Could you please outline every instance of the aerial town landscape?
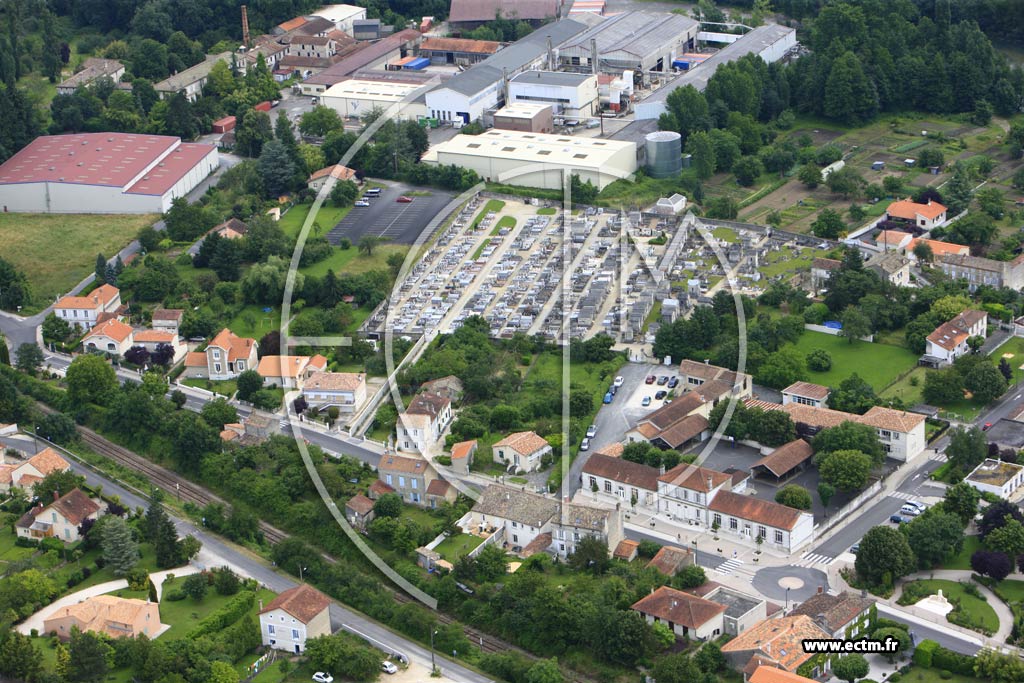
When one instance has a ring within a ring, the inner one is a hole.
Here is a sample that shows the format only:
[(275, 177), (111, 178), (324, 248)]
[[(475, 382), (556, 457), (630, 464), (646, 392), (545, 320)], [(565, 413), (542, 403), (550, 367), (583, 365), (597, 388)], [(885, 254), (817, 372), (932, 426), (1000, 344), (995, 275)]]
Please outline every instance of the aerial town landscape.
[(398, 0), (326, 5), (309, 0), (0, 0), (0, 680), (29, 683), (423, 683), (432, 678), (455, 683), (1021, 683), (1024, 666), (1024, 1), (1006, 0)]

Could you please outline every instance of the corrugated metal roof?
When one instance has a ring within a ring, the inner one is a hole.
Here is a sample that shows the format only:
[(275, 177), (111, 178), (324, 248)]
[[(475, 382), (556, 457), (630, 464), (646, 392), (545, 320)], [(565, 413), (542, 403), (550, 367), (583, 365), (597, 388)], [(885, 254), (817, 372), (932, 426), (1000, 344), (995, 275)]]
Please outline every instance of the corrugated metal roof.
[(577, 49), (590, 51), (590, 39), (596, 39), (599, 53), (612, 52), (624, 52), (641, 57), (660, 48), (667, 43), (678, 42), (689, 32), (694, 32), (698, 25), (697, 21), (683, 15), (646, 12), (641, 11), (624, 13), (607, 19), (599, 24), (565, 42), (560, 46), (560, 50)]

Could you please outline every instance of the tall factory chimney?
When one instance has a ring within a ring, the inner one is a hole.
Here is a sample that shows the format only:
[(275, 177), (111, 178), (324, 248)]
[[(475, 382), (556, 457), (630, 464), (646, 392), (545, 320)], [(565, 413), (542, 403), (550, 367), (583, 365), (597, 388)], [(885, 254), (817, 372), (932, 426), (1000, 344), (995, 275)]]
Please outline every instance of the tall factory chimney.
[(591, 52), (591, 68), (592, 74), (596, 75), (599, 73), (598, 64), (598, 54), (596, 38), (592, 38), (590, 42)]
[(243, 44), (247, 49), (250, 45), (250, 34), (247, 13), (247, 5), (241, 5), (242, 35)]

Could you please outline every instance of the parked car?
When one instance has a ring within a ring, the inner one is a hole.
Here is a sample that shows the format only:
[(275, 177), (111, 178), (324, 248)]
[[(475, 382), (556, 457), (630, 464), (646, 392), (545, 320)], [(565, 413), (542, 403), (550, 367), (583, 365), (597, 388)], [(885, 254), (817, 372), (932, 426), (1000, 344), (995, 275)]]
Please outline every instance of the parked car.
[(645, 380), (645, 384), (653, 384), (656, 380), (656, 376), (654, 375), (648, 375)]
[(595, 424), (591, 424), (586, 431), (585, 437), (591, 438), (595, 437), (597, 433), (597, 427)]
[(900, 514), (909, 516), (914, 517), (919, 515), (923, 512), (915, 506), (908, 503), (903, 505), (900, 510)]
[(678, 385), (679, 381), (677, 376), (672, 376), (669, 380), (667, 384), (667, 385), (670, 389), (674, 388)]
[(355, 207), (368, 207), (370, 206), (370, 202), (368, 200), (362, 199), (357, 201), (353, 203)]
[(654, 397), (656, 400), (660, 400), (664, 399), (667, 395), (667, 391), (663, 390), (657, 391)]
[(857, 554), (859, 550), (859, 544), (855, 544), (850, 548), (850, 552), (854, 554)]
[(624, 378), (621, 376), (616, 376), (613, 383), (615, 387), (621, 387), (624, 383)]
[(668, 376), (660, 376), (657, 381), (658, 386), (666, 385), (669, 380)]
[(895, 514), (890, 517), (889, 521), (896, 524), (901, 524), (906, 523), (910, 521), (898, 514)]
[(372, 197), (378, 197), (381, 193), (381, 188), (371, 188), (366, 190), (365, 194)]
[(982, 431), (986, 431), (991, 428), (993, 423), (989, 422), (987, 422), (982, 426)]
[(398, 672), (398, 667), (393, 663), (386, 660), (382, 662), (381, 666), (381, 670), (388, 674), (394, 674)]
[(589, 450), (590, 446), (590, 438), (584, 438), (581, 442), (579, 450), (581, 451), (585, 451)]
[(907, 501), (907, 505), (909, 505), (917, 508), (919, 511), (924, 512), (928, 507), (927, 505), (919, 501), (913, 500), (909, 500), (911, 501)]
[(398, 203), (409, 203), (413, 202), (413, 198), (408, 196), (402, 195), (396, 199), (397, 204)]
[(650, 405), (652, 400), (650, 395), (644, 396), (642, 400), (642, 406), (646, 407)]
[(615, 385), (613, 384), (609, 386), (609, 391), (613, 396), (617, 394), (617, 389), (619, 388)]
[(312, 680), (316, 683), (333, 683), (334, 680), (332, 675), (322, 672), (317, 672), (312, 676)]
[(608, 404), (612, 403), (613, 398), (613, 394), (611, 392), (607, 392), (604, 396), (603, 401), (604, 404)]

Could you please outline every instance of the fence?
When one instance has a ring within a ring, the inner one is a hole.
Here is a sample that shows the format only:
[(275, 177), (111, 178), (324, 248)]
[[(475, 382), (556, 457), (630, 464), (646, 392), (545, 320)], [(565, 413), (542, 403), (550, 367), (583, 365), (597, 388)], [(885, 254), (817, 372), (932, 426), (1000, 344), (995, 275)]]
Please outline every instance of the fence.
[(883, 486), (881, 480), (875, 482), (835, 513), (827, 520), (823, 523), (818, 525), (814, 528), (814, 538), (819, 539), (834, 526), (841, 521), (844, 521), (847, 515), (854, 510), (859, 508), (868, 500), (872, 498), (882, 490)]

